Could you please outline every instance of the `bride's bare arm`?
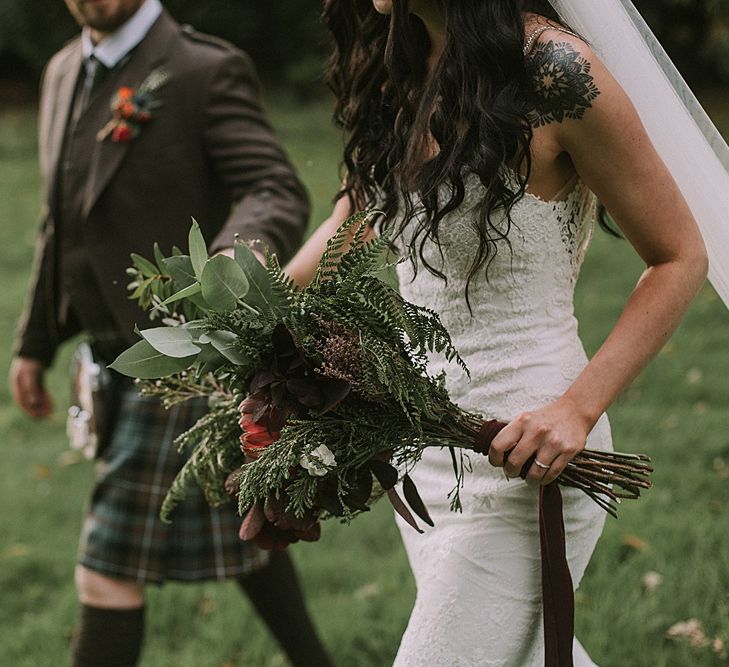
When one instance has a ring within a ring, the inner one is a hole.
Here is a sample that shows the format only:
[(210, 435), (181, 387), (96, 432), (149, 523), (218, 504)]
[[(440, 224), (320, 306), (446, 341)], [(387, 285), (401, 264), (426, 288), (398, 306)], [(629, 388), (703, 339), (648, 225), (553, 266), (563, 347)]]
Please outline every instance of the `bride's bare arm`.
[[(286, 272), (299, 286), (307, 286), (313, 278), (318, 263), (330, 238), (332, 238), (342, 224), (352, 213), (348, 197), (342, 197), (336, 204), (330, 217), (322, 223), (285, 267)], [(371, 238), (369, 233), (364, 240)]]
[[(550, 30), (548, 38), (567, 46), (560, 51), (544, 49), (536, 57), (564, 59), (551, 64), (551, 76), (559, 74), (565, 87), (562, 95), (546, 94), (535, 122), (546, 125), (562, 148), (569, 154), (580, 176), (597, 195), (647, 266), (611, 333), (578, 378), (559, 400), (544, 408), (520, 415), (495, 439), (489, 458), (494, 465), (504, 465), (504, 453), (510, 450), (505, 467), (506, 473), (514, 477), (533, 453), (549, 470), (532, 464), (528, 480), (534, 483), (550, 483), (585, 445), (587, 435), (601, 415), (665, 343), (678, 324), (707, 274), (707, 257), (702, 238), (686, 202), (651, 143), (632, 104), (612, 76), (582, 41)], [(566, 59), (581, 67), (568, 69)], [(557, 85), (554, 77), (544, 85)]]

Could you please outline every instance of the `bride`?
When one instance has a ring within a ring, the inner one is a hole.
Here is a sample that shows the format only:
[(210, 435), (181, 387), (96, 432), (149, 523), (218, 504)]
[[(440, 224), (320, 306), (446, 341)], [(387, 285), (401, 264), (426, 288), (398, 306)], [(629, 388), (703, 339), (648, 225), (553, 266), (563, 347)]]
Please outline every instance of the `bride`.
[[(606, 409), (665, 343), (707, 275), (707, 253), (690, 209), (654, 147), (627, 95), (585, 41), (559, 22), (547, 4), (513, 0), (327, 0), (324, 15), (337, 43), (328, 78), (338, 98), (336, 117), (346, 132), (344, 184), (332, 215), (314, 234), (286, 269), (299, 284), (308, 282), (329, 238), (352, 211), (375, 206), (386, 211), (384, 225), (394, 230), (407, 261), (398, 266), (403, 297), (438, 312), (471, 371), (470, 382), (458, 368), (447, 366), (447, 386), (455, 402), (486, 417), (510, 422), (494, 441), (487, 460), (475, 460), (463, 494), (463, 513), (449, 512), (448, 493), (454, 482), (449, 454), (429, 449), (412, 474), (436, 525), (422, 536), (405, 526), (401, 530), (418, 589), (416, 602), (396, 659), (397, 667), (475, 665), (526, 667), (545, 664), (536, 486), (550, 484), (582, 448), (611, 449)], [(572, 303), (574, 286), (598, 210), (599, 200), (647, 266), (609, 337), (589, 362), (578, 338)], [(585, 494), (566, 492), (564, 510), (568, 560), (574, 584), (578, 584), (602, 529), (602, 512)], [(580, 666), (593, 664), (576, 641), (573, 661)], [(535, 453), (525, 484), (518, 478), (521, 467)], [(569, 655), (553, 664), (573, 664)], [(446, 369), (434, 361), (432, 372)]]

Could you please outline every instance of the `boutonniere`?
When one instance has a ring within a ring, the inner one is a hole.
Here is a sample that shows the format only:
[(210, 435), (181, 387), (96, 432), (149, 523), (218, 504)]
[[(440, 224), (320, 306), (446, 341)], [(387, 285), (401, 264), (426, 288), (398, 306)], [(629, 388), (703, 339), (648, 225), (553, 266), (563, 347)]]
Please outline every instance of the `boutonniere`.
[(110, 106), (113, 118), (97, 133), (97, 141), (103, 141), (110, 135), (113, 143), (126, 143), (138, 136), (143, 125), (149, 122), (153, 116), (153, 111), (161, 105), (155, 94), (169, 79), (167, 72), (162, 69), (154, 69), (144, 80), (137, 89), (125, 86), (118, 89), (111, 100)]

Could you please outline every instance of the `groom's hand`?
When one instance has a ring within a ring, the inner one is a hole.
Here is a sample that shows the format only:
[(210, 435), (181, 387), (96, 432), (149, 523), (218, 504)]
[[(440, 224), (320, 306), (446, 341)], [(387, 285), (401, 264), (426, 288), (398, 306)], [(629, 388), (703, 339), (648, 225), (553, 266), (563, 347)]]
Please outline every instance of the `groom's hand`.
[(504, 468), (505, 474), (510, 477), (518, 477), (530, 458), (535, 457), (527, 470), (526, 480), (530, 485), (548, 484), (555, 480), (573, 458), (584, 449), (590, 428), (575, 406), (564, 398), (541, 409), (520, 414), (503, 429), (494, 439), (489, 450), (489, 460), (492, 465)]
[(23, 357), (16, 357), (12, 363), (10, 371), (10, 384), (14, 400), (28, 415), (34, 418), (45, 418), (52, 412), (52, 400), (44, 385), (45, 366), (39, 360)]

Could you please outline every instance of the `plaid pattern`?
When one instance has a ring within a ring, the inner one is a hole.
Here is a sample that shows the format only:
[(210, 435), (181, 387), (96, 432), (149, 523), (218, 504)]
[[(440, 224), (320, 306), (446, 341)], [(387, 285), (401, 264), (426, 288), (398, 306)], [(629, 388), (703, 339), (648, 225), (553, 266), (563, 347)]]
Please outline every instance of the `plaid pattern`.
[(205, 412), (205, 400), (196, 400), (165, 410), (158, 399), (140, 396), (133, 387), (121, 392), (118, 417), (113, 434), (98, 463), (96, 483), (85, 520), (81, 538), (79, 562), (86, 567), (113, 577), (129, 579), (142, 583), (160, 583), (166, 580), (193, 581), (236, 577), (265, 565), (268, 555), (251, 544), (240, 541), (238, 534), (241, 519), (237, 516), (235, 507), (215, 509), (209, 507), (198, 488), (190, 488), (186, 499), (173, 511), (171, 524), (164, 524), (158, 516), (166, 492), (185, 460), (172, 443), (175, 437), (188, 428)]

